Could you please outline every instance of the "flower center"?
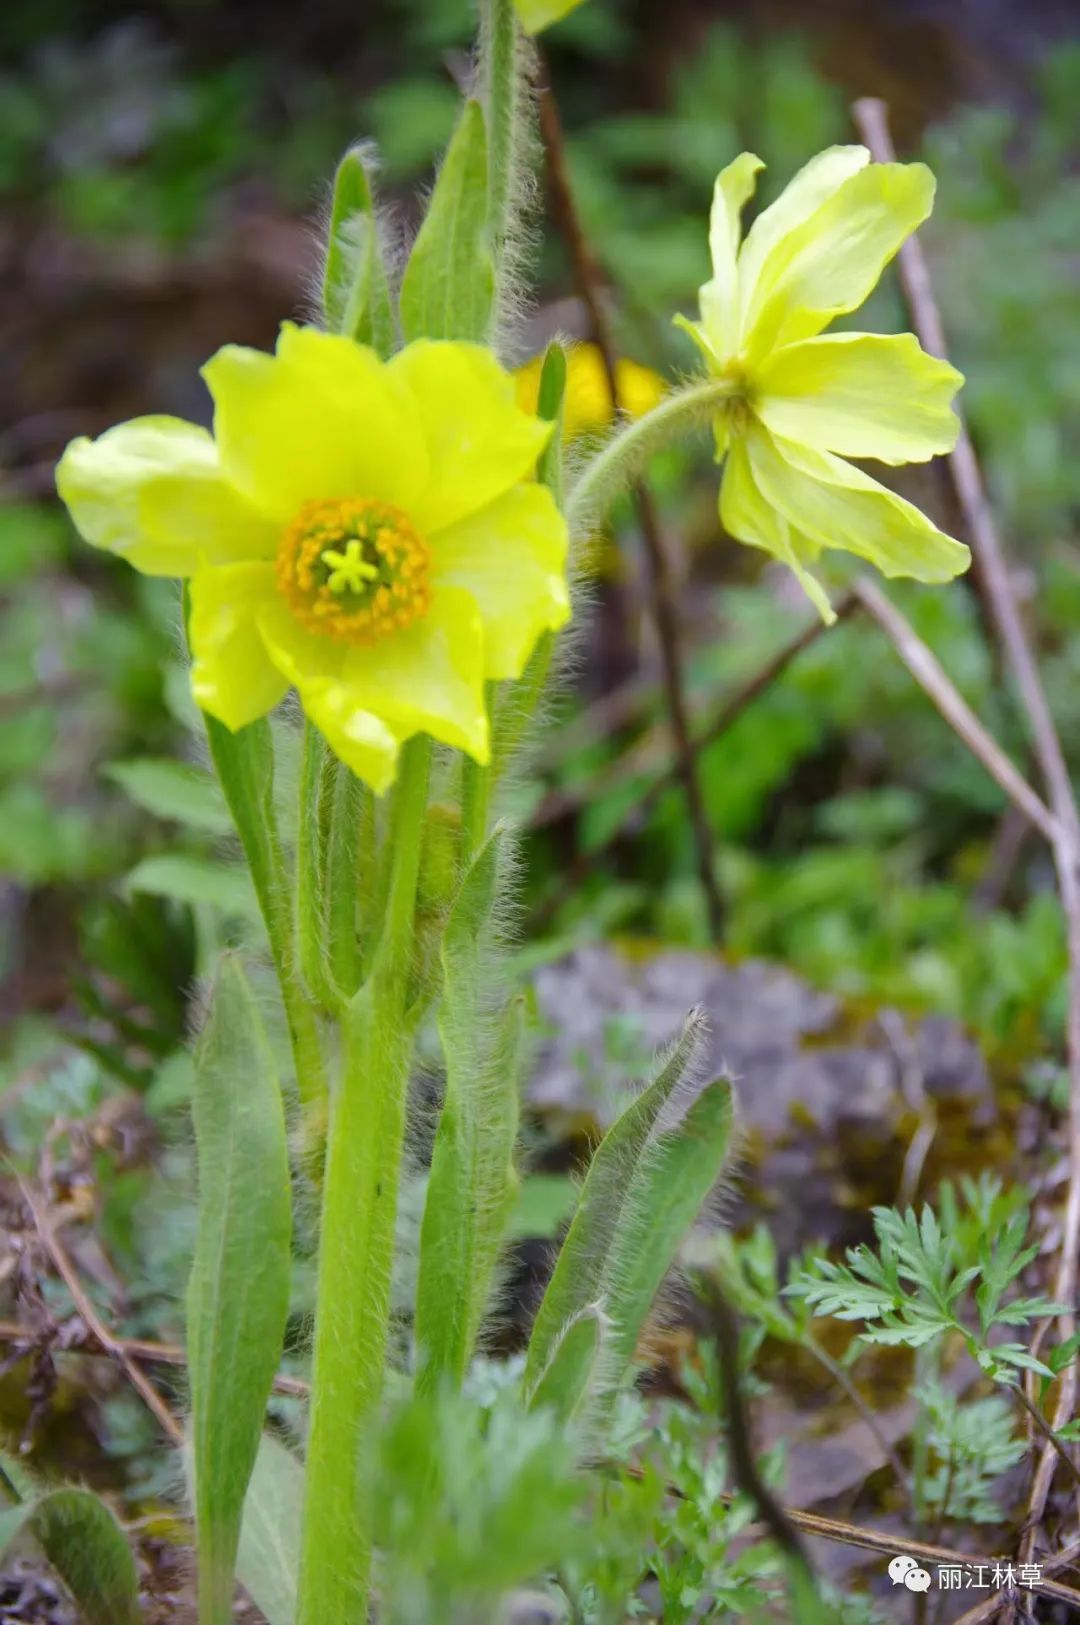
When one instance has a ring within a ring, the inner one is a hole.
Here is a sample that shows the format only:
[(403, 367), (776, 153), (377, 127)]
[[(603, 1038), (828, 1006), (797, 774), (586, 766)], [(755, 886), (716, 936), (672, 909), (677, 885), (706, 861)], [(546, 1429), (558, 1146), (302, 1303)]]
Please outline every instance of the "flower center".
[(347, 643), (369, 645), (425, 615), (430, 603), (429, 550), (402, 511), (387, 503), (361, 498), (306, 502), (282, 536), (275, 567), (278, 587), (297, 620), (308, 630)]

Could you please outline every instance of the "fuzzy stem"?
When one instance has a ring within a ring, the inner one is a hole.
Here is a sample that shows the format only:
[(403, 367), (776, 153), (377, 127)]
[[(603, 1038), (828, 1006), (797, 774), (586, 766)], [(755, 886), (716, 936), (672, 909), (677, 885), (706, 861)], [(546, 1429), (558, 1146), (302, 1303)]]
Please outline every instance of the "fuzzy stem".
[(329, 787), (332, 782), (333, 760), (318, 729), (306, 717), (304, 723), (297, 828), (296, 894), (296, 919), (300, 970), (309, 992), (326, 1010), (334, 1009), (335, 1003), (327, 974), (324, 940), (322, 898), (328, 835)]
[(512, 0), (485, 0), (482, 30), (488, 152), (488, 233), (498, 275), (510, 229), (517, 180), (520, 85), (518, 31)]
[(324, 898), (331, 982), (339, 995), (350, 998), (356, 993), (361, 978), (361, 949), (357, 926), (357, 905), (360, 892), (358, 873), (361, 860), (361, 828), (371, 794), (344, 763), (338, 761), (330, 801), (330, 819), (326, 860)]
[(306, 1471), (298, 1625), (338, 1625), (365, 1619), (372, 1546), (369, 1458), (372, 1423), (380, 1398), (386, 1360), (397, 1192), (404, 1137), (407, 1086), (413, 1031), (403, 1018), (413, 943), (414, 910), (430, 761), (430, 742), (415, 738), (404, 750), (393, 815), (386, 913), (369, 980), (348, 1006), (343, 1020), (344, 1076), (332, 1104), (322, 1212), (310, 1431)]
[(586, 465), (569, 494), (567, 514), (572, 532), (600, 522), (613, 501), (630, 486), (652, 455), (682, 435), (707, 423), (722, 403), (736, 394), (739, 386), (729, 379), (708, 377), (667, 395), (647, 414), (630, 422), (613, 435)]

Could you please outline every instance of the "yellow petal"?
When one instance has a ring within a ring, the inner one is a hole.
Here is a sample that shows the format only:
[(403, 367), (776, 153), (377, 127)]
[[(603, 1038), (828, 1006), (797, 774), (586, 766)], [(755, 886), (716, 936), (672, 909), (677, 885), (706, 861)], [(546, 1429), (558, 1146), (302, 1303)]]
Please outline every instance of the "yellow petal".
[(810, 339), (770, 353), (755, 372), (755, 412), (776, 435), (822, 451), (894, 464), (920, 462), (954, 448), (960, 423), (950, 404), (964, 378), (951, 364), (928, 355), (911, 334), (888, 336), (848, 333)]
[(146, 574), (171, 576), (188, 576), (202, 564), (274, 556), (278, 534), (225, 479), (213, 440), (204, 429), (168, 416), (150, 416), (117, 425), (94, 440), (79, 438), (67, 447), (56, 472), (57, 489), (80, 533), (89, 543), (117, 554)]
[(484, 665), (482, 621), (471, 595), (452, 586), (436, 587), (428, 613), (408, 627), (367, 648), (350, 647), (343, 662), (342, 679), (351, 689), (358, 704), (383, 719), (401, 739), (423, 731), (441, 742), (462, 749), (483, 764), (489, 759), (488, 722), (483, 693)]
[(548, 489), (537, 484), (523, 484), (502, 496), (484, 510), (439, 533), (431, 540), (433, 581), (466, 590), (475, 602), (483, 625), (484, 677), (491, 680), (520, 677), (540, 635), (547, 630), (556, 630), (569, 620), (570, 606), (566, 575), (567, 535), (565, 523)]
[(380, 795), (394, 779), (400, 743), (404, 735), (372, 712), (343, 675), (347, 654), (346, 645), (308, 632), (297, 622), (279, 595), (261, 605), (258, 616), (259, 630), (269, 655), (285, 683), (295, 687), (304, 710), (321, 731), (337, 756)]
[(903, 242), (931, 212), (935, 182), (925, 164), (871, 164), (849, 177), (803, 223), (781, 238), (767, 255), (753, 289), (744, 318), (743, 347), (751, 361), (758, 361), (769, 349), (814, 336), (837, 316), (858, 308), (875, 286), (883, 269)]
[(391, 502), (409, 512), (412, 497), (427, 484), (427, 453), (411, 398), (375, 352), (343, 336), (284, 323), (274, 356), (234, 345), (223, 348), (201, 369), (215, 402), (214, 426), (222, 463), (230, 478), (265, 512), (286, 523), (308, 500), (360, 496)]
[(551, 425), (522, 411), (516, 401), (515, 382), (486, 347), (463, 342), (418, 340), (398, 353), (386, 368), (397, 385), (405, 387), (426, 444), (427, 479), (420, 481), (406, 508), (416, 526), (427, 535), (485, 507), (531, 472), (551, 433)]
[(776, 508), (765, 499), (756, 481), (745, 441), (739, 438), (733, 444), (725, 465), (720, 498), (720, 512), (722, 523), (729, 534), (738, 540), (767, 552), (792, 569), (826, 624), (832, 624), (837, 617), (821, 584), (806, 567), (806, 559), (815, 556), (816, 551)]
[(764, 166), (763, 161), (751, 152), (743, 152), (718, 175), (715, 185), (710, 217), (709, 242), (713, 276), (699, 292), (702, 325), (711, 348), (722, 361), (737, 353), (739, 330), (739, 283), (737, 260), (741, 230), (741, 211), (756, 188), (756, 176)]
[(201, 569), (191, 579), (190, 635), (193, 658), (190, 683), (197, 704), (234, 731), (264, 715), (282, 700), (289, 683), (272, 664), (257, 626), (260, 609), (276, 595), (273, 565), (260, 563), (228, 565)]
[(859, 145), (829, 147), (815, 156), (794, 176), (777, 199), (753, 221), (740, 252), (738, 268), (743, 316), (749, 311), (762, 268), (775, 247), (787, 236), (801, 226), (849, 178), (869, 163), (870, 155), (866, 147)]
[(347, 682), (328, 678), (314, 678), (299, 689), (299, 696), (305, 712), (316, 725), (337, 757), (377, 794), (382, 794), (392, 783), (395, 777), (401, 740), (383, 720), (358, 705), (353, 689)]
[(971, 558), (967, 547), (942, 532), (913, 505), (839, 457), (771, 436), (765, 429), (756, 426), (746, 438), (755, 481), (765, 501), (815, 546), (845, 550), (871, 562), (887, 577), (907, 577), (932, 584), (948, 581), (967, 569)]
[(583, 0), (515, 0), (515, 9), (523, 29), (530, 34), (535, 34), (566, 16), (580, 4)]

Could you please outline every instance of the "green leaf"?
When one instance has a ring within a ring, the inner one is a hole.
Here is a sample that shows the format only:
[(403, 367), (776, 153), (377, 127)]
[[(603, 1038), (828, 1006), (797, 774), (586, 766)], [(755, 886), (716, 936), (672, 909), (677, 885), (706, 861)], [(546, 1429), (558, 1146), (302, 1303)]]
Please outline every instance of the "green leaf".
[(258, 905), (247, 871), (240, 865), (224, 863), (187, 854), (158, 854), (142, 860), (125, 876), (128, 890), (164, 897), (193, 906), (212, 905), (227, 914), (258, 920)]
[(488, 337), (494, 298), (494, 270), (487, 228), (487, 164), (484, 116), (479, 102), (467, 101), (446, 153), (430, 202), (403, 276), (400, 299), (401, 324), (406, 342), (420, 337), (464, 339), (483, 343)]
[(323, 281), (323, 306), (328, 327), (378, 351), (385, 358), (394, 349), (395, 325), (380, 239), (371, 177), (361, 148), (352, 148), (343, 158), (336, 173)]
[(566, 1323), (556, 1338), (551, 1356), (528, 1393), (529, 1408), (548, 1407), (563, 1421), (570, 1421), (600, 1384), (601, 1368), (611, 1324), (600, 1304), (589, 1306)]
[(545, 351), (538, 388), (537, 415), (554, 424), (551, 437), (538, 462), (537, 475), (539, 482), (547, 486), (561, 508), (563, 497), (563, 445), (564, 403), (567, 374), (567, 359), (564, 347), (554, 340)]
[(114, 1515), (100, 1498), (83, 1488), (55, 1489), (0, 1513), (0, 1558), (18, 1537), (27, 1536), (38, 1545), (66, 1585), (88, 1625), (136, 1625), (140, 1618), (138, 1577), (129, 1544)]
[(105, 776), (119, 785), (138, 806), (159, 818), (179, 822), (215, 835), (227, 834), (233, 832), (233, 823), (218, 786), (210, 775), (197, 767), (170, 759), (140, 758), (108, 764), (103, 770)]
[(605, 1272), (605, 1297), (613, 1325), (611, 1344), (613, 1369), (607, 1374), (612, 1381), (620, 1379), (632, 1362), (639, 1337), (654, 1300), (684, 1238), (723, 1169), (729, 1148), (733, 1119), (733, 1096), (730, 1080), (721, 1076), (708, 1084), (671, 1126), (659, 1120), (629, 1183)]
[(613, 1124), (593, 1156), (572, 1222), (532, 1328), (526, 1364), (526, 1390), (532, 1391), (550, 1360), (563, 1328), (590, 1305), (605, 1300), (610, 1257), (635, 1169), (642, 1159), (662, 1109), (674, 1095), (693, 1060), (704, 1024), (701, 1012), (693, 1012), (655, 1078)]
[(199, 1575), (200, 1625), (226, 1625), (232, 1616), (233, 1577), (245, 1494), (259, 1445), (268, 1397), (280, 1358), (288, 1309), (291, 1262), (291, 1202), (284, 1108), (273, 1059), (251, 989), (238, 959), (228, 954), (221, 961), (207, 1023), (197, 1048), (193, 1107), (198, 1155), (198, 1232), (187, 1297), (187, 1339), (192, 1408), (193, 1469)]
[(272, 1435), (262, 1435), (244, 1506), (236, 1568), (237, 1576), (270, 1625), (293, 1625), (296, 1618), (300, 1553), (300, 1532), (304, 1491), (304, 1471), (299, 1461)]
[(446, 1070), (446, 1089), (433, 1151), (422, 1224), (416, 1307), (416, 1336), (422, 1389), (431, 1389), (446, 1375), (459, 1384), (471, 1357), (490, 1292), (493, 1274), (518, 1184), (512, 1160), (518, 1125), (517, 1056), (520, 1048), (521, 1002), (515, 999), (500, 1024), (493, 1022), (483, 1003), (489, 965), (484, 942), (498, 879), (500, 832), (497, 828), (467, 871), (448, 919), (442, 947), (443, 987), (439, 1028)]

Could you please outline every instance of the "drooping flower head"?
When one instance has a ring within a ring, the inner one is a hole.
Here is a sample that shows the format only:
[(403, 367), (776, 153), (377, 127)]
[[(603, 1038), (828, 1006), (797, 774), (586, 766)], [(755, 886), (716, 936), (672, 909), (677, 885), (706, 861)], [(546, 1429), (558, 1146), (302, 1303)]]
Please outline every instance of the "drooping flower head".
[(702, 350), (711, 373), (732, 382), (732, 394), (715, 422), (717, 459), (725, 461), (720, 500), (721, 519), (729, 534), (789, 564), (826, 621), (835, 618), (824, 591), (809, 567), (826, 547), (846, 550), (871, 562), (886, 575), (942, 583), (963, 571), (971, 561), (967, 548), (938, 530), (920, 511), (844, 459), (867, 458), (894, 465), (925, 461), (954, 447), (959, 426), (950, 404), (963, 379), (952, 366), (925, 353), (912, 335), (823, 334), (830, 322), (863, 304), (903, 241), (931, 213), (934, 179), (924, 164), (873, 163), (862, 145), (830, 148), (809, 162), (741, 238), (741, 210), (754, 191), (762, 160), (745, 152), (720, 173), (709, 223), (713, 278), (700, 289), (700, 322), (679, 320)]
[(539, 636), (568, 619), (565, 524), (548, 490), (529, 478), (551, 427), (517, 407), (514, 381), (481, 345), (417, 340), (387, 362), (346, 337), (285, 323), (274, 356), (232, 345), (220, 350), (202, 370), (214, 402), (214, 433), (171, 417), (143, 417), (69, 446), (57, 470), (57, 487), (83, 537), (149, 574), (190, 577), (193, 694), (201, 707), (235, 731), (274, 708), (291, 685), (337, 755), (378, 792), (392, 782), (402, 741), (421, 731), (486, 762), (489, 748), (484, 682), (520, 676)]
[[(562, 405), (563, 435), (568, 442), (586, 434), (607, 429), (614, 421), (615, 411), (606, 371), (599, 347), (592, 343), (576, 343), (566, 351), (566, 379)], [(616, 384), (620, 408), (629, 419), (642, 416), (658, 404), (667, 387), (663, 378), (653, 370), (623, 356), (616, 362)], [(543, 358), (536, 357), (522, 365), (516, 372), (518, 403), (525, 412), (536, 413)]]

